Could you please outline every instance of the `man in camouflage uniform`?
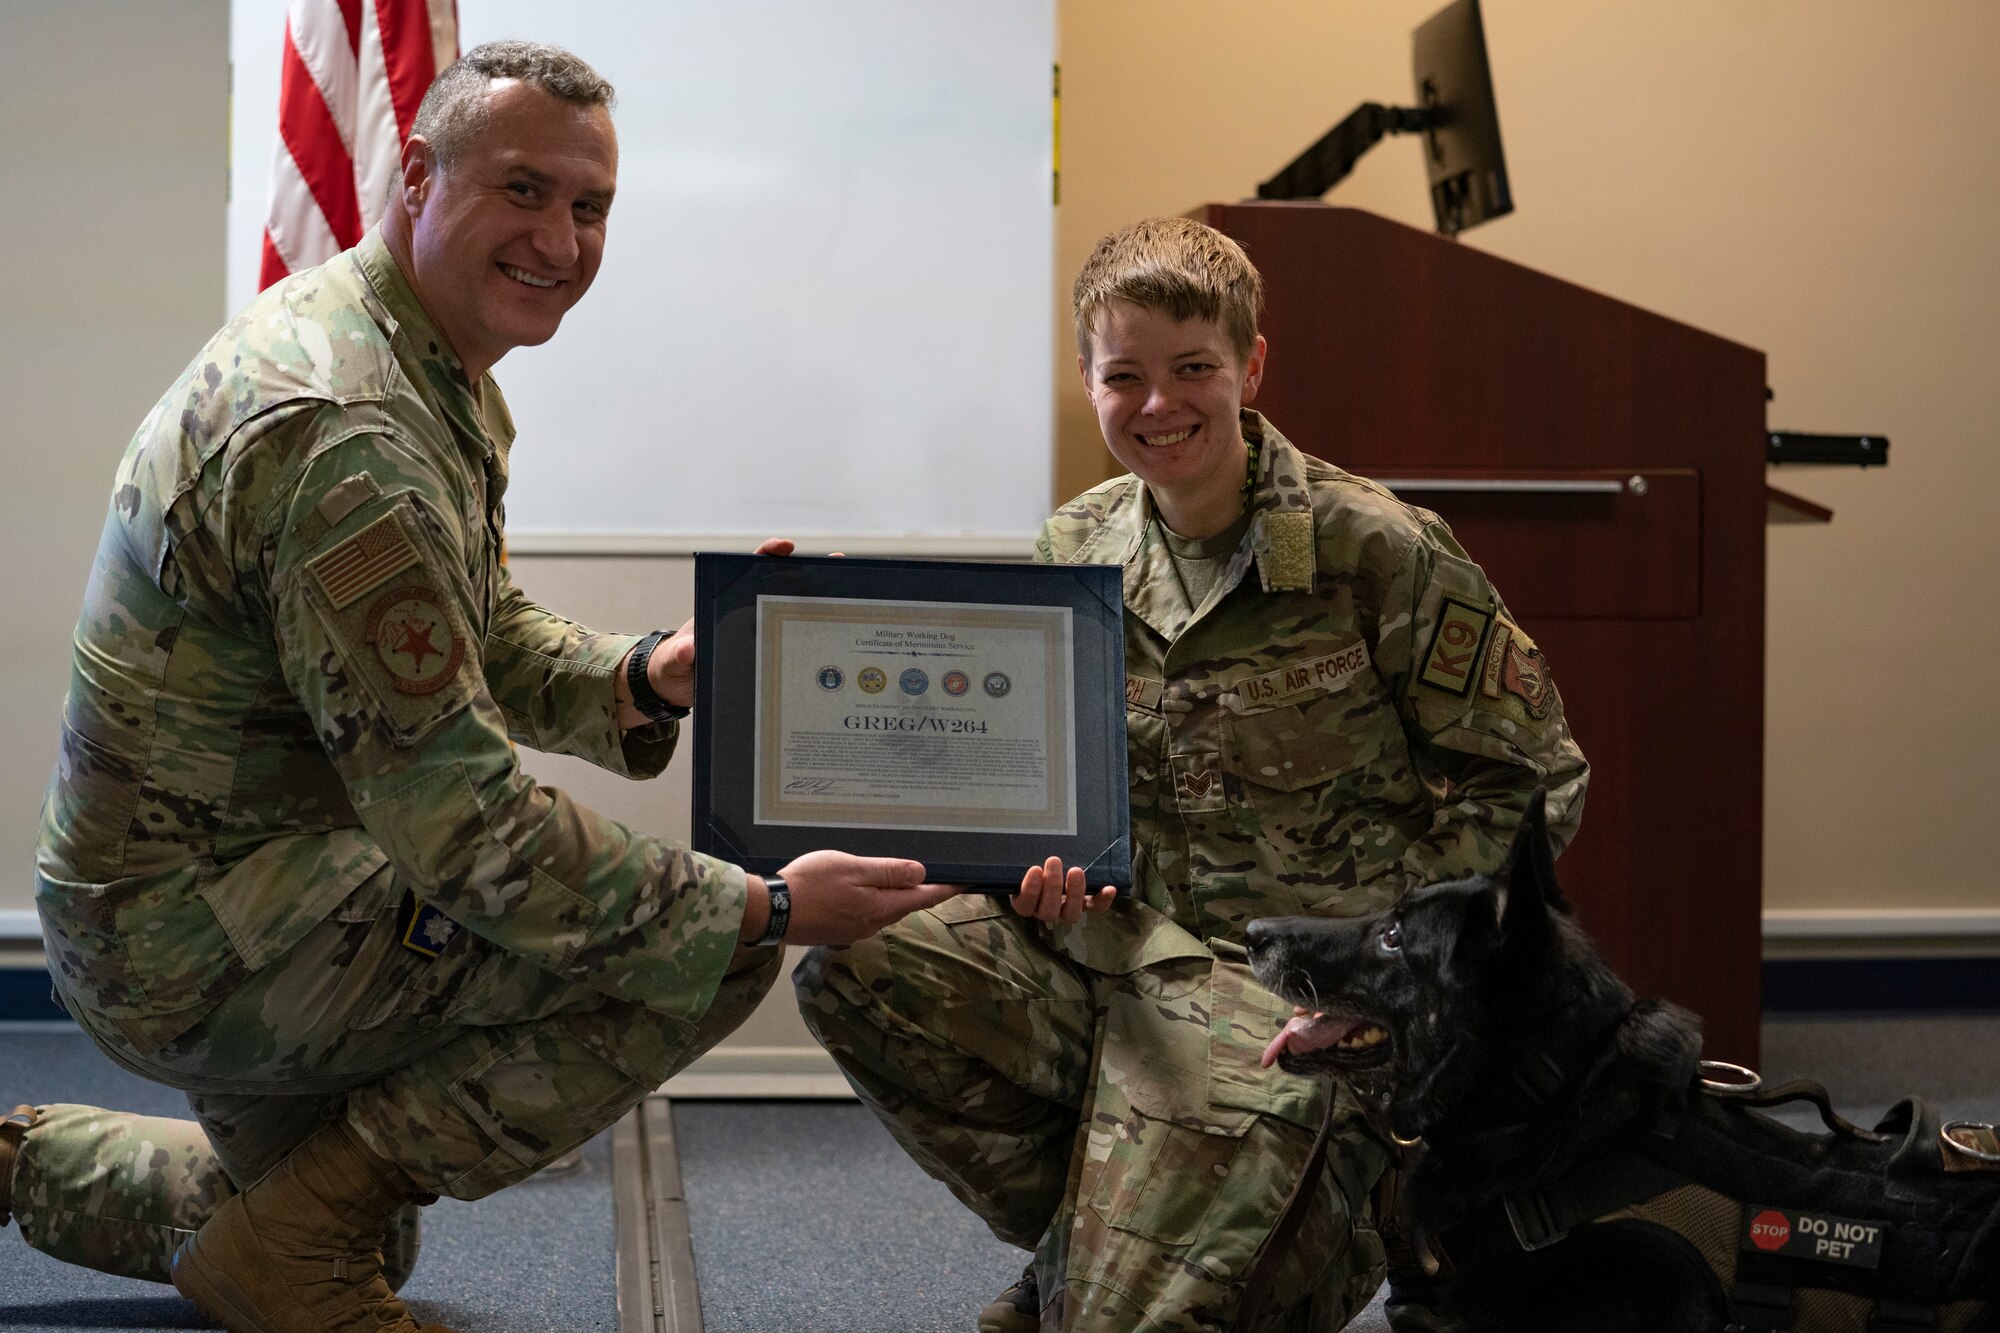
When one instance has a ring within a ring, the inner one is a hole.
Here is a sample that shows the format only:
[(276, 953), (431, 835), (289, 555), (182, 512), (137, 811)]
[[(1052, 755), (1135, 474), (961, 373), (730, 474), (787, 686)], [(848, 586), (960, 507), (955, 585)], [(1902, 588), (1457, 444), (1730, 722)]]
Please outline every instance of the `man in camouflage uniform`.
[(693, 689), (687, 638), (595, 634), (538, 607), (515, 586), (500, 556), (511, 420), (487, 369), (512, 347), (545, 341), (595, 275), (616, 177), (609, 86), (573, 55), (523, 42), (478, 48), (442, 75), (422, 104), (384, 224), (353, 250), (270, 289), (215, 338), (144, 422), (122, 461), (79, 625), (59, 763), (43, 813), (36, 893), (59, 997), (114, 1061), (187, 1093), (195, 1122), (147, 1119), (74, 1106), (25, 1107), (0, 1125), (0, 1224), (11, 1210), (29, 1244), (73, 1262), (174, 1283), (235, 1330), (417, 1329), (378, 1269), (390, 1217), (441, 1194), (471, 1200), (524, 1178), (598, 1132), (744, 1019), (776, 976), (782, 938), (846, 942), (945, 896), (914, 863), (812, 852), (769, 881), (597, 816), (523, 774), (510, 742), (581, 756), (628, 777), (654, 776), (667, 761)]
[[(1110, 449), (1135, 472), (1091, 489), (1048, 520), (1037, 550), (1042, 561), (1122, 565), (1134, 878), (1130, 902), (1079, 918), (1080, 871), (1031, 869), (1016, 904), (958, 898), (852, 948), (815, 950), (795, 976), (807, 1022), (904, 1147), (1006, 1240), (1036, 1252), (1025, 1279), (980, 1316), (981, 1330), (1191, 1330), (1235, 1327), (1246, 1278), (1302, 1174), (1330, 1085), (1260, 1068), (1259, 1055), (1291, 1010), (1249, 977), (1242, 932), (1258, 916), (1371, 914), (1419, 883), (1497, 867), (1533, 789), (1548, 786), (1551, 831), (1566, 841), (1579, 821), (1587, 771), (1539, 652), (1436, 516), (1299, 451), (1248, 404), (1263, 368), (1256, 273), (1235, 243), (1192, 221), (1166, 218), (1106, 237), (1076, 283), (1079, 363)], [(1386, 1155), (1342, 1093), (1325, 1173), (1262, 1300), (1293, 1329), (1335, 1330), (1363, 1305), (1380, 1281), (1384, 1254), (1367, 1207)]]

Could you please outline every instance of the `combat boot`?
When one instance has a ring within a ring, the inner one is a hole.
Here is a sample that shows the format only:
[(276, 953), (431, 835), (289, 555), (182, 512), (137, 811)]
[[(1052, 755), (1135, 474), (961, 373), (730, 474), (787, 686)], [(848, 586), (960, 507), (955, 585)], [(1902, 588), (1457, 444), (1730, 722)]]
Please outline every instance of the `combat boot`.
[(980, 1311), (977, 1322), (977, 1333), (1036, 1333), (1040, 1326), (1040, 1299), (1034, 1264), (1031, 1260), (1018, 1280)]
[(382, 1249), (392, 1216), (406, 1203), (427, 1198), (398, 1167), (372, 1153), (344, 1122), (335, 1122), (315, 1134), (262, 1179), (226, 1201), (175, 1254), (172, 1272), (175, 1288), (234, 1333), (451, 1333), (437, 1325), (419, 1327), (383, 1277)]
[(40, 1117), (36, 1107), (22, 1104), (0, 1121), (0, 1226), (5, 1226), (11, 1217), (13, 1175), (21, 1141), (26, 1132), (36, 1124)]

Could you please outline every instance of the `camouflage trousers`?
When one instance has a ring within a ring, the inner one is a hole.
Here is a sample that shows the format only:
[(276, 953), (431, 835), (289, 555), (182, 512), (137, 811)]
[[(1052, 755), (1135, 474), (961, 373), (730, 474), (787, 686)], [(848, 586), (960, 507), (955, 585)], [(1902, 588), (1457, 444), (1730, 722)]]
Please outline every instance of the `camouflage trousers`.
[[(747, 1018), (779, 974), (783, 950), (739, 950), (702, 1020), (690, 1024), (556, 977), (460, 928), (435, 955), (402, 944), (410, 909), (385, 868), (280, 959), (250, 975), (182, 1036), (143, 1054), (113, 1026), (67, 995), (64, 1003), (105, 1052), (129, 1070), (186, 1092), (193, 1121), (136, 1116), (81, 1106), (45, 1105), (21, 1142), (12, 1184), (12, 1209), (26, 1243), (60, 1259), (116, 1274), (165, 1281), (173, 1252), (229, 1194), (254, 1182), (326, 1123), (342, 1116), (378, 1154), (402, 1167), (425, 1192), (473, 1200), (529, 1176), (599, 1133)], [(398, 1232), (414, 1247), (408, 1218)]]
[[(1160, 919), (1185, 945), (1124, 973), (1097, 972), (1056, 951), (1003, 901), (967, 896), (915, 915), (854, 947), (813, 950), (794, 974), (803, 1016), (858, 1092), (912, 1157), (1010, 1243), (1034, 1251), (1044, 1330), (1107, 1333), (1231, 1329), (1247, 1276), (1294, 1189), (1325, 1111), (1326, 1084), (1257, 1067), (1262, 1047), (1291, 1010), (1249, 978), (1247, 966)], [(1289, 1253), (1276, 1271), (1269, 1309), (1291, 1312), (1288, 1327), (1331, 1333), (1353, 1318), (1382, 1280), (1383, 1250), (1366, 1208), (1386, 1155), (1350, 1103), (1338, 1103), (1329, 1161)]]

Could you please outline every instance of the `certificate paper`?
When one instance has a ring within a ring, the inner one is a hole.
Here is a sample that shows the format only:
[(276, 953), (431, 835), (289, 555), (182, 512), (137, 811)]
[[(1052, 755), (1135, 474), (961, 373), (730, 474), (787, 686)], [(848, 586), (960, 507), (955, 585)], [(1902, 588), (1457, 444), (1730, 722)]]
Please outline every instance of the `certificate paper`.
[(1128, 888), (1131, 869), (1121, 567), (703, 553), (695, 557), (696, 692), (691, 847), (765, 876), (818, 849), (920, 861), (933, 881), (1001, 895), (1017, 892), (1025, 868), (1052, 856), (1083, 869), (1091, 887)]
[(1072, 835), (1077, 832), (1073, 617), (1069, 607), (763, 595), (756, 598), (757, 624), (754, 819), (758, 824)]

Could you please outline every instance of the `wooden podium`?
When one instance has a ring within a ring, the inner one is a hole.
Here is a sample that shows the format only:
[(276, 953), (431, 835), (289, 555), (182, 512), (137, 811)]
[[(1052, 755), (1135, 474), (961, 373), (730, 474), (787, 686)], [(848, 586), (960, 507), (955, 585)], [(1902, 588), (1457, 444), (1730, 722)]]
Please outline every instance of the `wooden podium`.
[(1558, 865), (1563, 885), (1610, 960), (1639, 994), (1662, 994), (1703, 1016), (1707, 1057), (1755, 1065), (1759, 1055), (1765, 564), (1765, 359), (1762, 353), (1465, 246), (1361, 211), (1308, 203), (1211, 204), (1196, 215), (1240, 241), (1265, 277), (1269, 363), (1257, 405), (1297, 445), (1441, 514), (1547, 656), (1592, 774), (1581, 831)]

